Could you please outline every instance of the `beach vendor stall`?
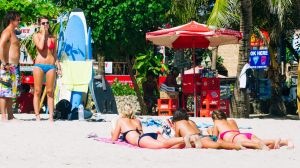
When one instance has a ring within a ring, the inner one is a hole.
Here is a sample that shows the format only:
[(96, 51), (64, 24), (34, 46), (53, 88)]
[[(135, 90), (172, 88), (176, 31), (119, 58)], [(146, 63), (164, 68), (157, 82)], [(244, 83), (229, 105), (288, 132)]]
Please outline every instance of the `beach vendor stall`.
[[(157, 30), (159, 31), (150, 32), (146, 33), (146, 39), (153, 42), (153, 44), (158, 45), (165, 46), (176, 49), (192, 48), (193, 50), (192, 59), (193, 57), (193, 74), (187, 76), (183, 75), (184, 80), (191, 81), (191, 86), (192, 90), (189, 91), (193, 94), (194, 100), (194, 107), (193, 112), (194, 116), (200, 116), (197, 98), (197, 95), (199, 95), (199, 84), (197, 87), (197, 83), (203, 83), (202, 79), (207, 81), (205, 82), (214, 82), (217, 80), (209, 80), (206, 78), (200, 78), (200, 74), (196, 76), (195, 67), (196, 67), (195, 60), (196, 60), (195, 55), (195, 49), (199, 48), (218, 47), (219, 45), (232, 44), (237, 44), (241, 40), (242, 36), (241, 32), (227, 29), (222, 29), (209, 27), (206, 25), (198, 23), (192, 20), (191, 22), (183, 25), (167, 29)], [(211, 94), (207, 94), (208, 97)], [(215, 92), (212, 93), (214, 96)]]

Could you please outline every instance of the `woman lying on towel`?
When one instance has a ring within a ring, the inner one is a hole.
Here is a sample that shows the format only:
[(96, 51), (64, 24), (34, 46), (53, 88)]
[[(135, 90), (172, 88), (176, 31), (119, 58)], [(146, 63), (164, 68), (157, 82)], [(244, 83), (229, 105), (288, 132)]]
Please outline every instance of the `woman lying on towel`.
[(112, 131), (112, 140), (116, 142), (119, 138), (121, 133), (121, 139), (130, 144), (141, 147), (142, 148), (157, 149), (168, 148), (183, 148), (184, 146), (184, 141), (182, 137), (178, 137), (174, 138), (166, 139), (161, 135), (156, 133), (143, 133), (142, 126), (140, 120), (136, 119), (136, 118), (132, 109), (131, 105), (127, 104), (123, 105), (125, 106), (122, 106), (119, 112), (120, 113), (120, 117), (117, 121), (115, 127)]
[(186, 147), (190, 147), (195, 146), (195, 148), (202, 148), (223, 149), (234, 149), (238, 150), (241, 149), (241, 146), (233, 143), (221, 141), (220, 142), (216, 136), (207, 135), (203, 135), (202, 131), (196, 127), (198, 126), (193, 122), (195, 121), (189, 120), (188, 114), (183, 110), (178, 110), (174, 112), (174, 113), (172, 121), (173, 125), (170, 127), (173, 127), (175, 131), (175, 136), (178, 137), (186, 137), (184, 138), (186, 145), (187, 143)]
[(263, 140), (251, 133), (243, 133), (239, 131), (237, 124), (234, 119), (227, 120), (227, 116), (226, 115), (223, 111), (217, 110), (212, 112), (212, 117), (214, 124), (213, 129), (209, 131), (212, 135), (219, 136), (220, 139), (229, 142), (240, 144), (244, 147), (248, 148), (257, 149), (267, 149), (265, 150), (273, 149), (277, 149), (281, 147), (282, 146), (286, 146), (289, 148), (293, 148), (294, 146), (292, 142), (291, 141), (278, 139), (279, 140)]

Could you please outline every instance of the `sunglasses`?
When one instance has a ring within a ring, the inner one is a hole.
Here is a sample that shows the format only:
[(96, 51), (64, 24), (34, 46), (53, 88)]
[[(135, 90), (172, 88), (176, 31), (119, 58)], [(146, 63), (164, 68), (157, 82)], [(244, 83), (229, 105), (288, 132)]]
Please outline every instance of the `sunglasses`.
[(41, 22), (41, 25), (49, 25), (49, 22)]

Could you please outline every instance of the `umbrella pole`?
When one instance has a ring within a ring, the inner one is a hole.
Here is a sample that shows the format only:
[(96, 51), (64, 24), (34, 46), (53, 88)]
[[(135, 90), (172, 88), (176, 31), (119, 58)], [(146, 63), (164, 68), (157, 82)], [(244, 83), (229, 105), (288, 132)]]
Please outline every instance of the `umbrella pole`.
[(197, 99), (196, 86), (196, 81), (195, 77), (196, 79), (195, 70), (195, 48), (194, 45), (192, 50), (193, 64), (193, 81), (194, 97), (194, 117), (197, 117), (198, 107)]

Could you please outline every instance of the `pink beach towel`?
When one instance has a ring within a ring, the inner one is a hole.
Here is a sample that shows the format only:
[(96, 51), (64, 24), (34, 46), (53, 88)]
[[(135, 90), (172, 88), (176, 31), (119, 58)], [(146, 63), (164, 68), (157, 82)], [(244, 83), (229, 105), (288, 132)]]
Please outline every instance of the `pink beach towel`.
[(128, 147), (133, 148), (140, 148), (140, 147), (132, 145), (123, 141), (117, 140), (119, 141), (113, 141), (109, 138), (99, 137), (93, 139), (100, 142), (101, 142), (113, 144), (115, 144)]

